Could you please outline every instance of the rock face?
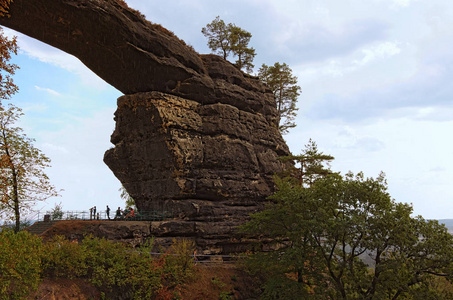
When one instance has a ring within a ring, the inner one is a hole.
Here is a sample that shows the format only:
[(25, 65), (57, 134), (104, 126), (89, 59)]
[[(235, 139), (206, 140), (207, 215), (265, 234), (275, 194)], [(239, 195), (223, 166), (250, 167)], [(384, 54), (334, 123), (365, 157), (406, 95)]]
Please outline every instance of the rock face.
[(272, 176), (283, 168), (276, 158), (290, 153), (276, 126), (277, 112), (273, 95), (258, 79), (243, 73), (222, 58), (214, 55), (200, 55), (162, 27), (143, 20), (140, 15), (114, 0), (15, 0), (11, 6), (11, 18), (0, 18), (0, 24), (22, 32), (76, 56), (103, 79), (127, 95), (118, 98), (118, 108), (115, 114), (116, 128), (110, 140), (116, 146), (106, 152), (104, 160), (135, 200), (139, 210), (164, 210), (173, 212), (174, 220), (156, 223), (151, 228), (151, 233), (165, 238), (173, 236), (188, 236), (196, 240), (198, 246), (209, 252), (227, 252), (236, 250), (242, 244), (234, 226), (244, 222), (250, 213), (260, 210), (273, 189)]
[(142, 211), (161, 210), (171, 212), (177, 220), (162, 222), (153, 231), (157, 235), (165, 235), (188, 236), (196, 238), (198, 245), (204, 249), (216, 249), (224, 253), (225, 247), (234, 248), (231, 241), (236, 226), (244, 222), (249, 214), (262, 209), (265, 199), (272, 191), (272, 175), (281, 170), (281, 166), (277, 161), (277, 156), (287, 153), (282, 140), (262, 115), (245, 112), (232, 105), (219, 103), (204, 105), (194, 101), (158, 92), (150, 92), (124, 96), (118, 99), (118, 109), (115, 114), (116, 128), (111, 140), (115, 147), (106, 152), (104, 160), (124, 185)]

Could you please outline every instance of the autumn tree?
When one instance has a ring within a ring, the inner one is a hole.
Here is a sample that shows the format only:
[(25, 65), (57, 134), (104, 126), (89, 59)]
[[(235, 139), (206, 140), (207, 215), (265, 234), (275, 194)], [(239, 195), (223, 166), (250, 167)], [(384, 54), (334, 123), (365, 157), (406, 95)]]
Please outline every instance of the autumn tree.
[(298, 109), (296, 106), (301, 89), (297, 84), (297, 77), (293, 75), (290, 67), (285, 63), (281, 64), (277, 62), (272, 66), (268, 66), (264, 63), (258, 71), (258, 76), (272, 91), (277, 102), (278, 120), (277, 124), (278, 128), (282, 134), (288, 133), (288, 130), (296, 126), (294, 120), (297, 114)]
[[(0, 106), (2, 99), (8, 99), (14, 94), (18, 91), (18, 87), (13, 83), (12, 76), (15, 72), (18, 67), (16, 64), (12, 64), (9, 62), (11, 58), (13, 53), (17, 55), (18, 48), (17, 44), (16, 37), (9, 39), (5, 36), (2, 29), (0, 27)], [(2, 11), (0, 5), (0, 12)]]
[(14, 0), (0, 0), (0, 16), (5, 16), (7, 15), (9, 11), (9, 7), (12, 1)]
[(246, 31), (232, 23), (227, 24), (217, 16), (213, 21), (202, 28), (202, 32), (208, 39), (208, 47), (214, 52), (220, 55), (225, 59), (231, 54), (237, 57), (235, 64), (237, 68), (241, 70), (244, 69), (250, 73), (254, 66), (252, 63), (256, 54), (254, 48), (249, 47), (249, 43), (252, 36), (251, 33)]
[(262, 236), (272, 241), (273, 247), (266, 247), (275, 251), (262, 252), (252, 256), (249, 262), (252, 271), (263, 274), (265, 285), (263, 299), (444, 299), (430, 285), (434, 277), (441, 277), (451, 280), (453, 273), (452, 265), (453, 257), (453, 236), (448, 233), (447, 228), (436, 221), (411, 216), (413, 210), (411, 205), (394, 201), (387, 192), (387, 185), (383, 173), (376, 178), (365, 178), (362, 173), (356, 175), (349, 173), (344, 176), (333, 173), (318, 179), (309, 187), (304, 187), (286, 179), (276, 179), (277, 191), (270, 198), (273, 204), (265, 210), (252, 215), (251, 221), (241, 228), (246, 232)]
[(58, 196), (58, 193), (54, 186), (50, 184), (48, 176), (44, 173), (44, 169), (50, 166), (50, 159), (43, 154), (40, 150), (33, 146), (34, 140), (25, 136), (21, 127), (15, 127), (15, 124), (23, 114), (20, 109), (11, 104), (6, 108), (0, 108), (0, 212), (2, 216), (15, 221), (15, 232), (19, 231), (21, 215), (30, 209), (33, 204), (38, 201), (43, 201), (51, 197)]
[[(14, 94), (18, 91), (18, 87), (13, 83), (12, 76), (15, 72), (18, 67), (16, 64), (12, 64), (9, 62), (12, 56), (11, 55), (12, 53), (17, 54), (18, 49), (16, 37), (10, 39), (4, 35), (2, 28), (0, 26), (0, 107), (2, 104), (1, 99), (8, 99)], [(8, 17), (9, 6), (13, 0), (0, 0), (0, 17)]]

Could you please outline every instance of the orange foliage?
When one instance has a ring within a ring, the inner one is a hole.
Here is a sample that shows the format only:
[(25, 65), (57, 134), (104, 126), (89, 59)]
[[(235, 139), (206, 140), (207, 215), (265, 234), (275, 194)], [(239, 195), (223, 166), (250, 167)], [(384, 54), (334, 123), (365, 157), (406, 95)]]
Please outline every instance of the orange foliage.
[(4, 16), (8, 14), (9, 8), (10, 3), (14, 1), (12, 0), (0, 0), (0, 16)]
[[(0, 106), (1, 104), (1, 99), (8, 99), (14, 94), (18, 91), (18, 87), (13, 83), (12, 77), (15, 73), (15, 70), (19, 67), (15, 64), (9, 63), (12, 53), (17, 54), (18, 49), (16, 37), (9, 39), (3, 33), (3, 31), (0, 27), (0, 72), (6, 72), (6, 74), (0, 74)], [(0, 15), (2, 15), (3, 3), (10, 0), (0, 0)]]

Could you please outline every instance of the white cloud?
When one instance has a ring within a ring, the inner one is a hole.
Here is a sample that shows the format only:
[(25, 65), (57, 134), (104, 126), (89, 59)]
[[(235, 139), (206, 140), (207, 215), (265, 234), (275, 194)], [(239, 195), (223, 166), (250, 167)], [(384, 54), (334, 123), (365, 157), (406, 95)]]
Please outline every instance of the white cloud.
[(393, 4), (398, 7), (406, 7), (410, 5), (412, 1), (413, 2), (415, 1), (413, 0), (392, 0)]
[[(413, 202), (416, 213), (431, 218), (451, 218), (453, 194), (451, 187), (453, 176), (452, 143), (449, 138), (453, 129), (453, 89), (450, 83), (453, 76), (453, 22), (453, 2), (442, 0), (423, 1), (409, 0), (340, 1), (274, 0), (228, 0), (220, 2), (203, 0), (162, 2), (157, 5), (152, 0), (129, 0), (131, 6), (139, 9), (156, 22), (173, 31), (197, 49), (206, 49), (206, 41), (199, 31), (218, 14), (227, 22), (233, 22), (252, 33), (252, 43), (258, 54), (254, 62), (258, 67), (261, 63), (272, 64), (276, 61), (289, 63), (298, 79), (303, 91), (299, 101), (298, 126), (285, 137), (293, 152), (299, 153), (310, 137), (316, 141), (321, 151), (335, 156), (334, 170), (364, 172), (366, 176), (377, 176), (381, 170), (387, 173), (391, 195), (398, 201)], [(52, 158), (51, 176), (57, 187), (66, 189), (63, 199), (64, 208), (71, 209), (103, 205), (118, 198), (117, 188), (118, 182), (102, 161), (103, 152), (111, 146), (108, 140), (113, 129), (112, 110), (75, 114), (71, 105), (62, 106), (63, 100), (57, 105), (47, 105), (37, 109), (50, 111), (59, 108), (56, 119), (65, 123), (54, 126), (46, 119), (50, 125), (46, 127), (34, 122), (36, 130), (49, 130), (37, 137), (46, 153)], [(101, 86), (105, 84), (75, 58), (21, 35), (19, 41), (24, 55), (58, 66), (78, 75), (85, 85), (96, 81)], [(45, 83), (31, 84), (61, 92), (66, 100), (76, 88), (80, 99), (88, 92), (80, 82), (71, 82), (71, 91)], [(100, 101), (101, 93), (86, 98), (88, 102)]]
[(349, 126), (344, 126), (343, 130), (340, 130), (334, 139), (332, 144), (335, 148), (342, 149), (353, 149), (366, 152), (373, 152), (381, 150), (385, 147), (383, 142), (379, 139), (375, 137), (361, 134), (356, 132), (356, 130)]
[(58, 92), (49, 88), (43, 88), (35, 85), (35, 88), (39, 91), (43, 91), (48, 93), (54, 96), (63, 96)]
[(378, 45), (373, 45), (369, 47), (365, 47), (359, 51), (363, 54), (363, 58), (359, 60), (354, 60), (354, 64), (361, 66), (371, 63), (377, 60), (382, 60), (393, 56), (401, 53), (401, 49), (396, 42), (391, 42), (387, 41), (383, 42), (376, 44)]
[(118, 190), (120, 183), (109, 169), (103, 162), (104, 152), (112, 146), (108, 139), (114, 128), (113, 113), (114, 109), (109, 108), (95, 112), (93, 116), (82, 118), (75, 117), (61, 129), (57, 131), (48, 130), (39, 132), (35, 140), (42, 142), (38, 146), (52, 161), (52, 167), (46, 170), (53, 184), (58, 188), (64, 190), (62, 198), (58, 198), (48, 201), (47, 209), (53, 207), (53, 201), (57, 202), (62, 201), (64, 210), (77, 210), (86, 209), (93, 206), (104, 207), (108, 204), (112, 207), (122, 205), (122, 201), (119, 196)]
[[(350, 79), (354, 78), (356, 73), (368, 71), (372, 73), (372, 68), (380, 68), (390, 64), (391, 60), (402, 53), (403, 49), (398, 42), (384, 41), (361, 47), (352, 53), (348, 55), (330, 59), (326, 61), (318, 63), (303, 64), (295, 67), (294, 70), (302, 83), (308, 87), (313, 82), (324, 80), (331, 82), (336, 79), (348, 76), (348, 84), (341, 87), (343, 89), (352, 89), (356, 90), (365, 88), (357, 83), (351, 84)], [(405, 76), (405, 70), (393, 70), (393, 73), (383, 78), (384, 82), (395, 76)], [(374, 81), (371, 86), (382, 85), (376, 77)], [(339, 89), (336, 93), (341, 93)], [(371, 82), (369, 80), (367, 84)]]
[(58, 49), (31, 38), (25, 35), (5, 27), (5, 35), (10, 36), (17, 36), (18, 45), (20, 49), (19, 52), (42, 62), (48, 63), (59, 67), (69, 71), (78, 75), (83, 83), (88, 86), (102, 89), (109, 86), (107, 83), (90, 70), (77, 58)]
[(388, 4), (390, 8), (394, 9), (395, 10), (409, 7), (412, 3), (419, 1), (417, 0), (374, 0), (380, 3)]
[(427, 218), (451, 218), (451, 201), (453, 197), (451, 190), (451, 183), (453, 179), (453, 160), (450, 159), (453, 142), (446, 138), (453, 129), (453, 120), (442, 122), (426, 120), (421, 122), (417, 120), (401, 117), (397, 118), (387, 118), (372, 122), (356, 124), (345, 121), (332, 120), (328, 122), (310, 119), (300, 123), (297, 132), (290, 133), (286, 138), (291, 149), (298, 154), (310, 137), (317, 142), (321, 152), (332, 155), (336, 158), (332, 163), (332, 171), (339, 171), (343, 174), (350, 170), (356, 173), (363, 170), (365, 176), (375, 177), (383, 170), (387, 175), (390, 195), (400, 202), (414, 203), (415, 215), (420, 214)]
[(60, 152), (64, 154), (69, 154), (70, 152), (66, 147), (59, 145), (47, 142), (42, 144), (43, 151), (47, 153), (48, 152)]

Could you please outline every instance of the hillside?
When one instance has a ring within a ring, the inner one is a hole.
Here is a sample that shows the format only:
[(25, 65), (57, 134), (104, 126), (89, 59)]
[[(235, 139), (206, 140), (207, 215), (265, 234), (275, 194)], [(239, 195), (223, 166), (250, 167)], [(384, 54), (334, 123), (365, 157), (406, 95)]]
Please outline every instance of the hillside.
[(448, 232), (452, 234), (453, 234), (453, 219), (440, 219), (438, 220), (440, 224), (444, 224), (448, 229)]
[[(242, 271), (237, 265), (221, 263), (203, 264), (198, 263), (195, 267), (196, 274), (191, 281), (185, 284), (181, 292), (183, 300), (198, 300), (202, 299), (206, 300), (215, 299), (258, 299), (259, 293), (259, 288), (252, 278)], [(102, 299), (99, 291), (92, 285), (81, 279), (50, 279), (46, 278), (40, 285), (38, 291), (27, 299), (77, 300), (98, 299)]]

